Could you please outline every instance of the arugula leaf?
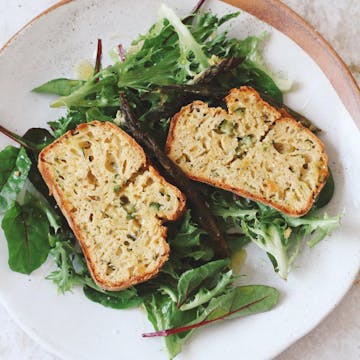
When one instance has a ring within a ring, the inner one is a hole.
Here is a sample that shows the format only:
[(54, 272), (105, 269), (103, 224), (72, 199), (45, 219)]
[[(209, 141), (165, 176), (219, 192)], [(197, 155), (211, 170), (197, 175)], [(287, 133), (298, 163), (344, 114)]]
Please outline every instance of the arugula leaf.
[(189, 301), (184, 302), (179, 309), (183, 311), (195, 308), (210, 301), (214, 297), (222, 293), (228, 288), (231, 283), (233, 279), (233, 275), (232, 270), (228, 271), (217, 276), (215, 275), (211, 280), (209, 277), (208, 281), (212, 281), (211, 287), (209, 290), (207, 286), (201, 287)]
[(33, 89), (32, 91), (38, 93), (42, 93), (53, 94), (61, 96), (67, 96), (83, 85), (84, 81), (78, 80), (74, 80), (63, 78), (57, 78), (59, 79), (54, 79), (45, 83), (42, 85)]
[(203, 188), (207, 195), (210, 200), (210, 205), (212, 210), (214, 214), (223, 219), (223, 220), (229, 227), (233, 228), (243, 219), (251, 220), (255, 218), (258, 212), (257, 206), (252, 202), (244, 198), (242, 198), (231, 193), (222, 190), (210, 188)]
[[(104, 107), (113, 106), (118, 107), (119, 105), (118, 92), (108, 90), (108, 88), (113, 89), (117, 85), (118, 77), (113, 67), (109, 67), (102, 70), (84, 83), (83, 85), (76, 89), (70, 94), (66, 96), (62, 96), (51, 104), (51, 107), (57, 108), (65, 106), (69, 108), (74, 106), (81, 107)], [(101, 96), (104, 92), (106, 96)], [(93, 95), (98, 95), (94, 99)]]
[(9, 209), (23, 187), (29, 173), (31, 162), (24, 148), (22, 147), (18, 149), (12, 146), (7, 146), (4, 150), (0, 152), (0, 212), (4, 212)]
[(168, 21), (164, 21), (164, 19), (160, 19), (155, 25), (151, 27), (147, 34), (140, 36), (137, 40), (133, 42), (125, 61), (116, 63), (114, 67), (119, 75), (118, 87), (128, 87), (147, 90), (151, 84), (159, 84), (164, 85), (171, 84), (176, 82), (176, 77), (177, 61), (180, 54), (179, 49), (176, 43), (168, 43), (167, 40), (174, 32)]
[[(217, 282), (217, 275), (226, 269), (229, 269), (229, 265), (230, 263), (229, 259), (213, 261), (199, 267), (187, 271), (182, 274), (178, 282), (177, 289), (178, 295), (177, 302), (177, 306), (182, 310), (184, 310), (184, 306), (186, 302), (194, 296), (202, 287), (206, 287), (207, 283), (213, 284)], [(199, 305), (209, 300), (206, 296)]]
[[(191, 79), (202, 71), (206, 70), (209, 65), (209, 58), (204, 52), (200, 44), (196, 41), (188, 28), (182, 22), (172, 10), (163, 3), (160, 7), (159, 14), (168, 20), (174, 29), (178, 37), (180, 53), (178, 64), (182, 72), (182, 78)], [(188, 60), (191, 59), (191, 62)]]
[(57, 138), (61, 136), (66, 132), (73, 129), (78, 125), (81, 123), (86, 122), (84, 114), (82, 112), (75, 110), (68, 110), (67, 115), (63, 117), (62, 117), (56, 121), (48, 122), (48, 123), (53, 131), (55, 137)]
[[(50, 251), (50, 255), (53, 257), (58, 269), (54, 271), (45, 278), (50, 280), (57, 286), (58, 292), (63, 293), (71, 291), (74, 286), (83, 284), (84, 279), (88, 274), (85, 262), (82, 254), (75, 249), (73, 241), (69, 240), (66, 240), (66, 234), (60, 234), (54, 236), (50, 235), (50, 241), (53, 247)], [(77, 269), (75, 269), (75, 264), (77, 264)]]
[(182, 267), (184, 270), (184, 258), (188, 258), (197, 261), (208, 261), (213, 258), (214, 254), (213, 248), (202, 238), (207, 234), (203, 229), (199, 228), (197, 224), (191, 219), (190, 211), (188, 210), (184, 216), (180, 228), (171, 228), (175, 234), (170, 234), (168, 237), (168, 241), (170, 245), (173, 256), (172, 260), (179, 260)]
[[(224, 50), (229, 47), (227, 43), (227, 37), (226, 39), (227, 32), (223, 32), (219, 34), (216, 33), (220, 26), (221, 26), (232, 19), (239, 16), (240, 12), (236, 12), (227, 14), (221, 17), (219, 17), (215, 14), (209, 11), (204, 13), (198, 13), (191, 25), (191, 31), (194, 37), (200, 44), (204, 44), (206, 50), (210, 56), (214, 53), (218, 54), (219, 50), (215, 51), (213, 46), (220, 43)], [(224, 52), (221, 57), (226, 57)]]
[(47, 258), (50, 249), (50, 245), (48, 239), (48, 235), (50, 228), (46, 215), (40, 210), (35, 201), (32, 201), (32, 197), (28, 195), (28, 200), (24, 205), (14, 202), (10, 208), (6, 212), (2, 221), (2, 226), (8, 244), (9, 256), (9, 267), (14, 271), (26, 274), (30, 274), (34, 270), (44, 263)]

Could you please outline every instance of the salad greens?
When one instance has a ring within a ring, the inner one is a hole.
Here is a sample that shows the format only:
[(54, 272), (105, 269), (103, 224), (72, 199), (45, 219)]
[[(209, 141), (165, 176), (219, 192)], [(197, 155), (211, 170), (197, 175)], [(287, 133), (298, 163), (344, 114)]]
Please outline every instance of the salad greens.
[(2, 222), (2, 226), (8, 243), (9, 255), (9, 267), (14, 271), (26, 274), (30, 273), (44, 263), (47, 258), (50, 248), (48, 237), (50, 226), (45, 213), (40, 209), (30, 193), (25, 194), (26, 199), (22, 205), (17, 202), (13, 202), (11, 206), (5, 214)]
[(167, 297), (153, 296), (145, 304), (149, 319), (157, 331), (152, 333), (144, 333), (142, 337), (148, 337), (165, 336), (165, 341), (170, 357), (173, 358), (181, 351), (181, 347), (190, 336), (196, 328), (221, 320), (234, 318), (258, 313), (270, 310), (276, 305), (279, 295), (275, 289), (267, 286), (255, 285), (251, 286), (241, 286), (233, 288), (222, 294), (221, 296), (213, 297), (206, 307), (199, 307), (195, 315), (194, 310), (186, 311), (182, 311), (176, 307), (174, 303)]
[(41, 93), (58, 95), (63, 96), (67, 96), (69, 95), (84, 84), (84, 81), (78, 80), (71, 80), (64, 78), (58, 78), (60, 79), (55, 79), (50, 81), (43, 85), (33, 89), (34, 92)]
[[(82, 286), (86, 297), (104, 306), (121, 309), (143, 305), (156, 331), (143, 336), (165, 336), (165, 342), (171, 358), (175, 357), (195, 329), (213, 322), (270, 310), (277, 303), (279, 295), (275, 288), (259, 285), (238, 286), (239, 280), (234, 275), (230, 259), (219, 259), (210, 240), (209, 231), (196, 220), (193, 207), (189, 206), (183, 218), (176, 222), (168, 224), (168, 240), (171, 250), (171, 256), (156, 278), (122, 291), (110, 292), (100, 289), (92, 280), (83, 255), (70, 228), (54, 201), (37, 169), (37, 157), (41, 149), (81, 123), (93, 120), (111, 121), (129, 131), (118, 108), (120, 104), (119, 93), (124, 93), (135, 115), (140, 121), (141, 130), (150, 134), (160, 147), (165, 143), (170, 117), (183, 105), (196, 99), (201, 99), (211, 104), (221, 105), (221, 99), (229, 89), (243, 85), (252, 86), (272, 103), (282, 106), (282, 93), (272, 75), (265, 67), (260, 52), (263, 37), (251, 37), (241, 40), (229, 37), (224, 26), (239, 13), (233, 13), (220, 17), (210, 12), (201, 13), (198, 9), (183, 20), (179, 19), (174, 11), (162, 4), (159, 13), (159, 19), (145, 34), (138, 37), (126, 53), (121, 44), (111, 51), (112, 65), (101, 68), (101, 41), (98, 42), (98, 53), (94, 74), (87, 81), (61, 78), (52, 80), (34, 89), (33, 92), (59, 95), (58, 99), (52, 102), (51, 107), (67, 107), (67, 113), (59, 119), (48, 123), (52, 130), (32, 128), (22, 137), (0, 127), (0, 131), (20, 144), (20, 149), (9, 146), (0, 152), (0, 212), (3, 216), (2, 225), (8, 244), (10, 269), (27, 274), (40, 267), (50, 254), (57, 267), (47, 278), (56, 285), (60, 293), (72, 290), (74, 286)], [(339, 225), (340, 216), (330, 217), (322, 214), (320, 209), (330, 201), (334, 192), (334, 182), (331, 176), (308, 214), (300, 218), (292, 218), (264, 205), (203, 184), (193, 184), (195, 190), (203, 195), (224, 236), (233, 257), (251, 241), (267, 252), (275, 270), (285, 280), (305, 238), (311, 248)]]

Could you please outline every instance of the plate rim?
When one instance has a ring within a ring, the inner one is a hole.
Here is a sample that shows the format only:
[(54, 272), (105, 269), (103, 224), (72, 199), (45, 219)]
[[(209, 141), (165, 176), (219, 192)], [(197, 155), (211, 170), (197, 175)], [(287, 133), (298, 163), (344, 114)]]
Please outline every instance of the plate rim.
[[(279, 0), (218, 0), (238, 8), (254, 16), (278, 30), (289, 38), (302, 48), (302, 50), (312, 58), (330, 82), (345, 108), (358, 129), (360, 130), (360, 88), (350, 71), (348, 67), (339, 55), (325, 38), (311, 25), (293, 10)], [(10, 308), (5, 300), (0, 296), (0, 303), (19, 327), (44, 349), (61, 358), (67, 354), (58, 350), (53, 344), (45, 341), (40, 337), (29, 327), (22, 322)], [(360, 270), (358, 268), (358, 272), (353, 274), (352, 278), (345, 290), (334, 304), (325, 313), (321, 318), (303, 331), (298, 337), (284, 346), (275, 350), (273, 356), (276, 357), (293, 345), (317, 327), (323, 321), (327, 318), (342, 301), (354, 283)], [(74, 0), (61, 0), (47, 8), (29, 21), (11, 36), (0, 49), (0, 56), (13, 41), (27, 30), (38, 20), (49, 13), (67, 4), (74, 2)], [(334, 64), (336, 67), (334, 74), (342, 74), (338, 77), (334, 76), (331, 71)], [(280, 17), (285, 15), (290, 16), (284, 23)], [(321, 49), (315, 49), (314, 42), (320, 45)]]

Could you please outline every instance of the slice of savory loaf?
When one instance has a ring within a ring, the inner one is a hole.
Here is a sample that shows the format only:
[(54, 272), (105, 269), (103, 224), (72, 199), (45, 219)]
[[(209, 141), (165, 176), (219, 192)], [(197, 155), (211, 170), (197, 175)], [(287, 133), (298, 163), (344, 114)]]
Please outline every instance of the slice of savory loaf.
[(163, 221), (178, 219), (185, 207), (185, 198), (177, 188), (170, 184), (148, 163), (143, 149), (128, 135), (112, 123), (94, 121), (80, 125), (74, 130), (68, 132), (43, 150), (39, 156), (39, 170), (71, 227), (81, 246), (94, 281), (103, 289), (112, 290), (119, 290), (149, 279), (158, 273), (160, 268), (169, 257), (169, 247), (166, 241), (166, 227), (162, 226)]
[(291, 216), (301, 216), (309, 211), (315, 198), (319, 193), (325, 183), (328, 176), (327, 158), (323, 143), (309, 130), (296, 121), (287, 114), (279, 112), (263, 100), (256, 91), (248, 87), (238, 89), (232, 89), (226, 98), (228, 110), (210, 107), (204, 102), (196, 101), (184, 107), (172, 119), (166, 146), (167, 155), (192, 179), (210, 184), (233, 192), (239, 195), (267, 204)]

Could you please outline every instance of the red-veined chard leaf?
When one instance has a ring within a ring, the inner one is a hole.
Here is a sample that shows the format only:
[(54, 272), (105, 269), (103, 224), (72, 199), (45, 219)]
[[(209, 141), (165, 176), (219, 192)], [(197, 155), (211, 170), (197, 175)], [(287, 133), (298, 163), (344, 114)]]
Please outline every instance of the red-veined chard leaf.
[(50, 226), (46, 214), (37, 206), (37, 202), (29, 194), (27, 200), (24, 205), (14, 202), (10, 208), (6, 212), (2, 221), (2, 227), (8, 244), (9, 258), (8, 262), (9, 266), (12, 270), (20, 273), (29, 274), (34, 270), (41, 266), (45, 261), (48, 255), (50, 248), (48, 237)]
[(183, 326), (158, 331), (151, 333), (147, 333), (143, 334), (143, 337), (148, 337), (167, 336), (189, 331), (209, 324), (220, 320), (231, 319), (267, 311), (273, 308), (276, 304), (280, 295), (277, 290), (271, 287), (260, 285), (250, 285), (235, 288), (221, 296), (212, 299), (209, 304), (199, 315), (195, 320)]

